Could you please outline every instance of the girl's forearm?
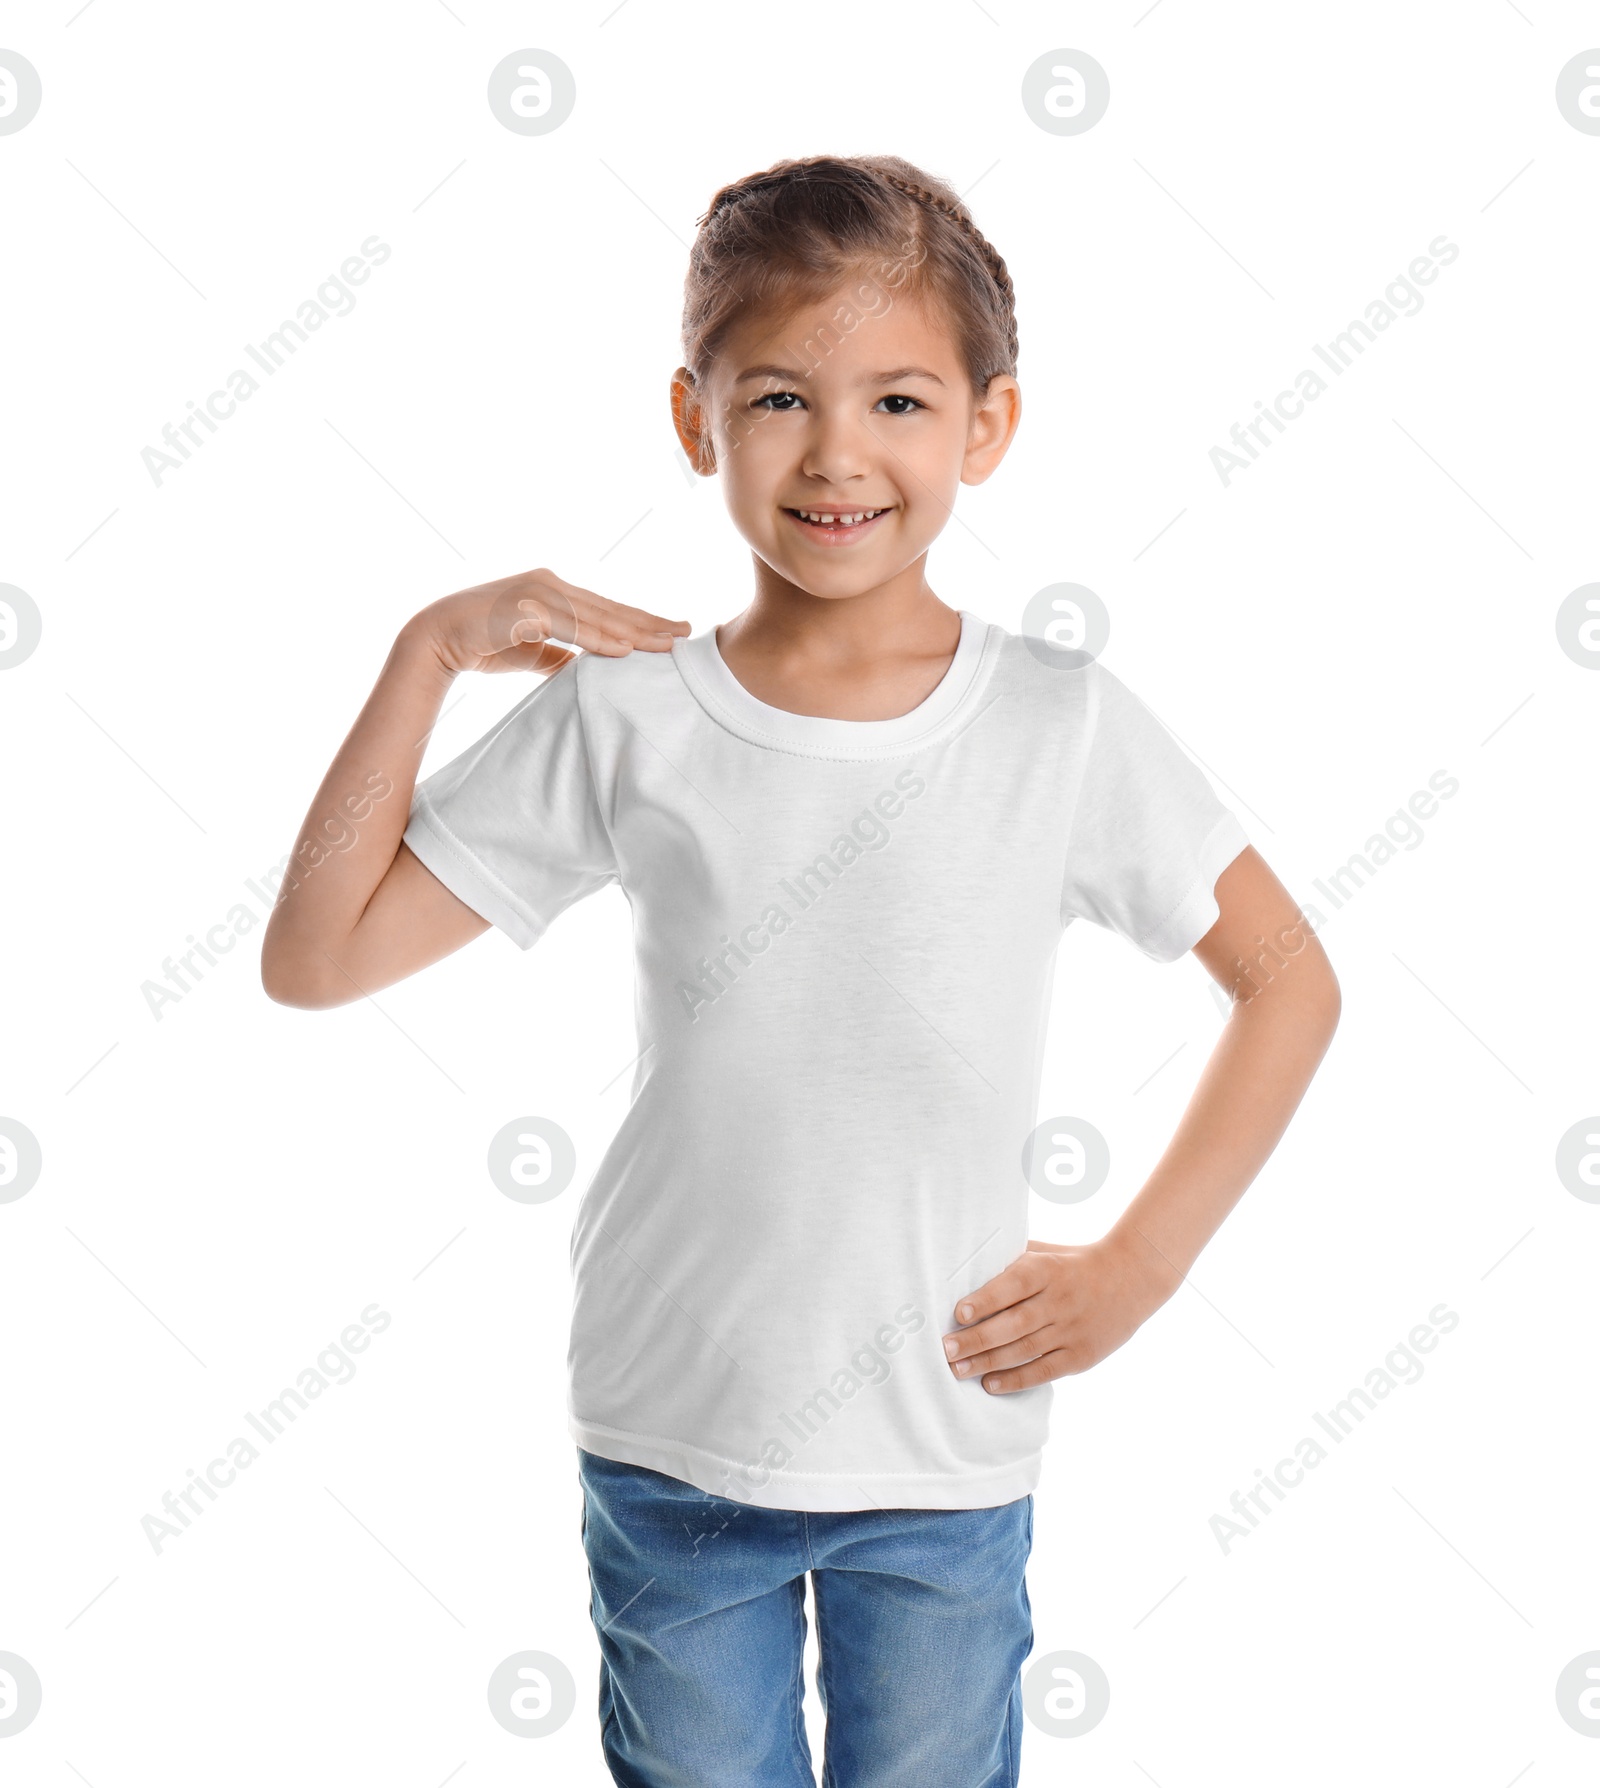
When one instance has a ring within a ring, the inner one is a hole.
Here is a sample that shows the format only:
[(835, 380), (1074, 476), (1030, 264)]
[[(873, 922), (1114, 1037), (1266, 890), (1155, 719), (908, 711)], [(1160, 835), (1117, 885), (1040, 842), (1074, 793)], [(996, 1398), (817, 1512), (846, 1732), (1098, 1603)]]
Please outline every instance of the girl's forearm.
[(455, 674), (443, 662), (424, 629), (410, 623), (399, 634), (373, 688), (320, 785), (303, 822), (263, 940), (263, 973), (319, 955), (336, 959), (396, 857), (408, 819), (419, 763)]
[(1320, 963), (1305, 959), (1300, 985), (1290, 976), (1235, 1004), (1169, 1145), (1145, 1183), (1106, 1237), (1146, 1275), (1160, 1302), (1174, 1293), (1206, 1244), (1247, 1189), (1285, 1131), (1330, 1042), (1339, 1016), (1339, 993), (1331, 972), (1319, 972)]

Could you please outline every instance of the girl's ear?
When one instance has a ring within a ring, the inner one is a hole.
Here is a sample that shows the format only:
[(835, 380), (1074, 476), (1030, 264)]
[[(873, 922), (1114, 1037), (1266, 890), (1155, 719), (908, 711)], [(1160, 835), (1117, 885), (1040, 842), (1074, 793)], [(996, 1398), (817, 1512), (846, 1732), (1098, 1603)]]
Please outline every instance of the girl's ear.
[(1021, 387), (1013, 375), (1000, 374), (995, 377), (985, 398), (975, 406), (961, 473), (962, 483), (981, 484), (991, 475), (1005, 455), (1020, 423), (1021, 409)]
[(674, 427), (684, 451), (696, 473), (708, 476), (716, 472), (715, 453), (707, 414), (695, 390), (692, 376), (686, 367), (680, 365), (671, 376), (670, 398)]

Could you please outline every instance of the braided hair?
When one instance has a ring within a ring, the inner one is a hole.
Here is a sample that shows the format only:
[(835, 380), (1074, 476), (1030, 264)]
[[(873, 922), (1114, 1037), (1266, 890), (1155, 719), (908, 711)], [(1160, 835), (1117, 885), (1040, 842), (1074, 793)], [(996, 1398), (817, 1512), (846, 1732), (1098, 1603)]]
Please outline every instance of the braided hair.
[(1005, 263), (950, 185), (896, 155), (824, 156), (786, 159), (720, 187), (699, 221), (686, 280), (682, 330), (683, 363), (702, 390), (735, 322), (752, 313), (784, 312), (819, 301), (850, 280), (863, 279), (861, 290), (886, 287), (936, 298), (951, 321), (974, 392), (981, 398), (996, 375), (1017, 373), (1018, 343), (1014, 291)]

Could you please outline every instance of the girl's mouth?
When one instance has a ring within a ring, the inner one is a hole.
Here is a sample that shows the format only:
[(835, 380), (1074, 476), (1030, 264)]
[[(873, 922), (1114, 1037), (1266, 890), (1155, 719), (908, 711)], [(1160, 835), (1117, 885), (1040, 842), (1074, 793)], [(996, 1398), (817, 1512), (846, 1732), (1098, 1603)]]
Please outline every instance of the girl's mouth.
[(786, 507), (783, 512), (820, 543), (843, 544), (863, 537), (883, 515), (890, 512), (891, 507), (848, 510), (804, 510)]

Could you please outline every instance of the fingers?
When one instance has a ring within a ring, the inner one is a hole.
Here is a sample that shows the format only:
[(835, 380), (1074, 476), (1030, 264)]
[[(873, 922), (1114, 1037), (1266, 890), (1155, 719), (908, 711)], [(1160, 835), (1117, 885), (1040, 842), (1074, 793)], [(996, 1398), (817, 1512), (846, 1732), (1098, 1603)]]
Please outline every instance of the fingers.
[(1011, 1369), (986, 1374), (982, 1381), (984, 1390), (993, 1394), (1003, 1394), (1027, 1388), (1067, 1374), (1082, 1370), (1090, 1362), (1078, 1362), (1066, 1351), (1058, 1349), (1043, 1354), (1024, 1365)]
[(955, 1313), (957, 1322), (964, 1325), (978, 1323), (1037, 1291), (1045, 1281), (1045, 1271), (1040, 1264), (1041, 1256), (1025, 1252), (1000, 1272), (958, 1303)]
[(571, 584), (546, 567), (476, 586), (439, 601), (432, 610), (441, 658), (455, 670), (552, 672), (581, 652), (619, 658), (637, 650), (669, 653), (677, 640), (693, 632), (687, 620), (673, 620), (630, 605), (618, 603)]
[(569, 585), (566, 592), (575, 599), (582, 598), (599, 607), (612, 631), (625, 632), (631, 636), (648, 636), (661, 633), (677, 636), (686, 636), (693, 630), (687, 621), (668, 619), (652, 612)]
[(976, 1378), (993, 1368), (1023, 1363), (1060, 1342), (1060, 1329), (1054, 1314), (1042, 1300), (1030, 1298), (986, 1321), (944, 1337), (943, 1343), (953, 1376), (959, 1379)]
[(947, 1359), (957, 1366), (987, 1351), (1017, 1339), (1038, 1327), (1038, 1312), (1030, 1310), (1025, 1302), (1010, 1307), (991, 1317), (945, 1336), (943, 1342)]
[[(516, 600), (513, 618), (489, 627), (490, 649), (503, 658), (547, 644), (555, 655), (563, 645), (605, 656), (623, 656), (637, 647), (668, 652), (676, 635), (668, 632), (645, 634), (619, 623), (607, 612), (590, 612), (588, 606), (542, 596), (523, 595)], [(548, 668), (555, 668), (577, 652), (569, 651), (550, 658)], [(520, 658), (515, 658), (515, 668), (525, 668)]]
[(573, 633), (573, 642), (587, 652), (598, 655), (611, 656), (624, 656), (633, 650), (633, 643), (631, 639), (606, 631), (594, 622), (580, 620), (575, 622)]
[[(608, 655), (622, 655), (634, 648), (669, 652), (674, 638), (689, 636), (693, 627), (685, 620), (673, 620), (643, 609), (609, 599), (546, 572), (546, 581), (555, 588), (553, 607), (567, 607), (574, 641), (584, 649)], [(570, 636), (557, 625), (549, 630), (564, 640)]]
[(608, 655), (624, 655), (634, 649), (670, 652), (674, 639), (686, 636), (689, 630), (687, 623), (675, 624), (664, 622), (646, 627), (635, 625), (619, 615), (610, 604), (592, 615), (579, 613), (574, 616), (573, 638), (583, 649)]
[[(545, 566), (463, 592), (464, 596), (490, 600), (480, 622), (475, 615), (469, 627), (476, 655), (509, 654), (513, 648), (550, 641), (603, 656), (624, 656), (636, 649), (670, 653), (675, 641), (692, 633), (690, 622), (667, 618), (635, 606), (613, 601), (565, 580)], [(510, 659), (499, 668), (524, 668), (521, 657)]]
[(951, 1372), (958, 1378), (978, 1380), (986, 1392), (1001, 1393), (1017, 1390), (1068, 1373), (1082, 1372), (1094, 1363), (1094, 1355), (1081, 1345), (1065, 1341), (1056, 1325), (1048, 1324), (1034, 1329), (1015, 1340), (952, 1361)]
[(1014, 1342), (953, 1363), (952, 1369), (958, 1377), (981, 1379), (985, 1389), (995, 1389), (997, 1379), (1005, 1369), (1023, 1366), (1044, 1355), (1058, 1350), (1051, 1335), (1043, 1329)]
[[(1020, 1369), (1042, 1355), (1059, 1350), (1060, 1331), (1056, 1304), (1041, 1295), (1052, 1284), (1050, 1267), (1042, 1263), (1044, 1256), (1026, 1253), (956, 1305), (956, 1316), (966, 1325), (943, 1336), (943, 1345), (954, 1378), (980, 1379), (986, 1390), (1021, 1388), (1021, 1384), (1006, 1369)], [(1058, 1366), (1046, 1377), (1066, 1368)]]
[(660, 636), (669, 638), (686, 637), (693, 631), (688, 621), (673, 621), (647, 611), (629, 608), (610, 602), (607, 606), (612, 624), (617, 625), (619, 616), (625, 620), (632, 636), (642, 640)]

